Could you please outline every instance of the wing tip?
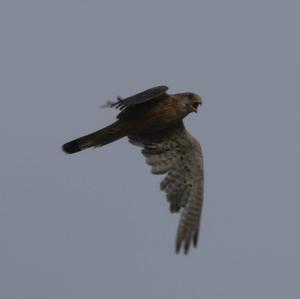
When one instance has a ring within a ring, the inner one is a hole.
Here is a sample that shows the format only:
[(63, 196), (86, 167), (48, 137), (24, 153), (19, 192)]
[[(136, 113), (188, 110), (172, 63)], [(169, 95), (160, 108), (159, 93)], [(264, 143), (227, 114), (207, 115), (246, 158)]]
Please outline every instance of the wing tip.
[(177, 254), (179, 254), (182, 247), (184, 255), (187, 255), (189, 252), (191, 245), (195, 248), (197, 248), (199, 231), (198, 229), (196, 232), (194, 232), (192, 239), (190, 235), (186, 236), (183, 236), (180, 238), (177, 237), (175, 248), (176, 255)]

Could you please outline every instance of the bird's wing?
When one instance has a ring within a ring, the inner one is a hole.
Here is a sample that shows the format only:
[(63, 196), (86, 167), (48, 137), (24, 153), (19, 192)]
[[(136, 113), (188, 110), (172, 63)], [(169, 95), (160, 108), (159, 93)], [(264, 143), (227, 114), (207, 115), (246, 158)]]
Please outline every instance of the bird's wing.
[(114, 107), (118, 109), (122, 110), (128, 107), (147, 102), (151, 100), (156, 99), (166, 94), (167, 89), (169, 88), (166, 86), (158, 86), (151, 88), (144, 91), (123, 99), (124, 98), (118, 97), (118, 101), (116, 102), (107, 102), (106, 106), (110, 107)]
[(178, 254), (182, 246), (186, 255), (192, 242), (195, 248), (197, 244), (203, 198), (203, 159), (200, 145), (197, 140), (188, 133), (181, 122), (178, 126), (149, 136), (133, 137), (129, 137), (129, 141), (133, 144), (143, 147), (142, 154), (145, 156), (147, 164), (151, 165), (151, 172), (154, 174), (167, 174), (160, 185), (161, 190), (165, 191), (170, 207), (170, 212), (178, 212), (182, 209), (176, 240), (176, 251)]

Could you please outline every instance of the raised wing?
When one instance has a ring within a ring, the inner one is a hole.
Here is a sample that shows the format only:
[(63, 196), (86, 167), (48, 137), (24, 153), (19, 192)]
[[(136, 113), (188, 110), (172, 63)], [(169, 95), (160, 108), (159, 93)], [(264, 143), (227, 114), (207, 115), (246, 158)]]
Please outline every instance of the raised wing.
[(203, 161), (201, 148), (197, 140), (188, 133), (181, 122), (176, 128), (169, 129), (158, 134), (152, 134), (152, 136), (133, 137), (129, 137), (129, 141), (133, 144), (143, 147), (142, 154), (145, 156), (147, 164), (151, 165), (151, 172), (154, 174), (163, 174), (167, 173), (160, 186), (162, 190), (166, 192), (167, 199), (170, 204), (170, 212), (178, 212), (182, 209), (176, 240), (176, 253), (179, 253), (182, 246), (184, 249), (184, 253), (187, 254), (191, 243), (196, 247), (198, 238), (199, 229), (203, 198)]
[(125, 98), (124, 99), (120, 97), (116, 98), (119, 100), (116, 102), (107, 102), (107, 106), (116, 108), (122, 110), (128, 107), (136, 105), (147, 102), (154, 99), (158, 98), (166, 94), (167, 89), (169, 88), (166, 86), (157, 86), (136, 94), (132, 96)]

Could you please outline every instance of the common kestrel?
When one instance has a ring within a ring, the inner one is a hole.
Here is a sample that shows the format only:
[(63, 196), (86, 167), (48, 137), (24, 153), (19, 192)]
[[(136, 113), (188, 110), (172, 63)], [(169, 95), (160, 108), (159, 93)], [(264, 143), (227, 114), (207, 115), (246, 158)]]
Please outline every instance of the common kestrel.
[(192, 112), (197, 112), (198, 106), (202, 104), (201, 96), (190, 92), (174, 94), (167, 94), (168, 86), (158, 86), (124, 99), (119, 97), (117, 102), (108, 102), (107, 105), (121, 110), (114, 123), (98, 131), (71, 141), (63, 145), (64, 152), (71, 154), (92, 147), (102, 146), (127, 136), (132, 144), (142, 147), (142, 152), (151, 168), (153, 174), (166, 174), (160, 185), (161, 190), (165, 191), (172, 213), (182, 210), (176, 238), (176, 254), (183, 247), (186, 255), (192, 242), (195, 248), (197, 244), (203, 198), (203, 159), (200, 145), (197, 140), (188, 133), (183, 124), (183, 118)]

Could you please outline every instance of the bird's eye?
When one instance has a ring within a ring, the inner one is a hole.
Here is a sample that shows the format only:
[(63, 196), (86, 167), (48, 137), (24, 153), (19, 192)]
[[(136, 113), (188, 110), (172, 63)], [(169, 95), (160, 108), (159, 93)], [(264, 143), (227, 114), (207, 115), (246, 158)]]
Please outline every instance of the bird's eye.
[(191, 101), (194, 97), (195, 96), (191, 93), (188, 94), (189, 99), (191, 99)]

